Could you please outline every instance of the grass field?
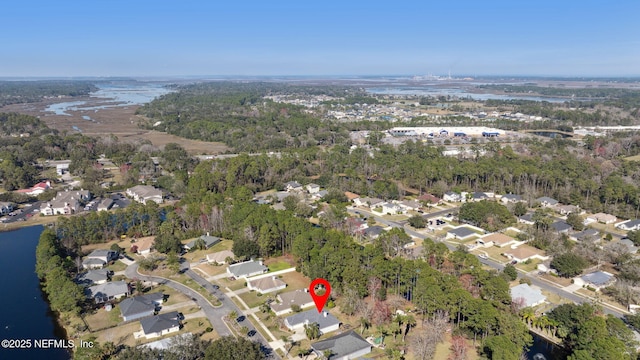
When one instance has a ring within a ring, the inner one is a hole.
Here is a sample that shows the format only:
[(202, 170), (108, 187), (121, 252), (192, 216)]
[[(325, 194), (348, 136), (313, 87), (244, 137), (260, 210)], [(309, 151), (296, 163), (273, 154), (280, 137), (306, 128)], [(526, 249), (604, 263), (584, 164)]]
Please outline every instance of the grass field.
[(287, 285), (286, 290), (287, 292), (300, 289), (304, 289), (308, 288), (312, 280), (298, 272), (290, 272), (280, 275), (280, 279), (284, 281)]
[(265, 261), (265, 265), (267, 265), (269, 270), (269, 272), (274, 272), (290, 268), (292, 267), (290, 263), (286, 261), (274, 261), (270, 263), (267, 261)]
[(92, 331), (99, 330), (115, 326), (122, 322), (122, 318), (120, 316), (120, 309), (118, 305), (115, 305), (111, 311), (107, 311), (102, 308), (96, 310), (94, 314), (89, 315), (85, 317), (85, 321), (89, 326)]

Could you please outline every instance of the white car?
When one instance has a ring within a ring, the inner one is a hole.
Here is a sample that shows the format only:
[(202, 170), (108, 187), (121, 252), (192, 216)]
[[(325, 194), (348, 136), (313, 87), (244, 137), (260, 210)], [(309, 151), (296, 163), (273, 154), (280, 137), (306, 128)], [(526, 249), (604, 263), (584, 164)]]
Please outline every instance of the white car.
[(483, 259), (488, 259), (488, 256), (485, 254), (480, 254), (477, 256)]

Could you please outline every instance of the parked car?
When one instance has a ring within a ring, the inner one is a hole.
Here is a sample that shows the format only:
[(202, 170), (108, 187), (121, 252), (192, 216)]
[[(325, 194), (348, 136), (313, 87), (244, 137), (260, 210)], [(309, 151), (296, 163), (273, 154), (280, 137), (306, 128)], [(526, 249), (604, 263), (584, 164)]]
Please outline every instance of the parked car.
[(250, 330), (247, 334), (247, 336), (251, 337), (255, 335), (257, 333), (256, 330)]

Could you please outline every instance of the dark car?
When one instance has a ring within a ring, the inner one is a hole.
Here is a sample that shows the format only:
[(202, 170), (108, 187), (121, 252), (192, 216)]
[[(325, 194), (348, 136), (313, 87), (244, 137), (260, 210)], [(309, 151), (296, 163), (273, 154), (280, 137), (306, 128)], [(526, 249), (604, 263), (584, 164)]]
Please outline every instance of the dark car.
[(256, 333), (256, 330), (250, 330), (247, 334), (247, 336), (251, 337), (255, 335), (256, 335), (257, 331)]
[(217, 285), (212, 285), (215, 290), (218, 290), (220, 287)]
[(183, 314), (184, 313), (178, 313), (177, 315), (177, 319), (181, 321), (185, 320), (185, 318)]
[(236, 322), (238, 322), (238, 323), (243, 321), (247, 318), (244, 316), (240, 316), (236, 318)]

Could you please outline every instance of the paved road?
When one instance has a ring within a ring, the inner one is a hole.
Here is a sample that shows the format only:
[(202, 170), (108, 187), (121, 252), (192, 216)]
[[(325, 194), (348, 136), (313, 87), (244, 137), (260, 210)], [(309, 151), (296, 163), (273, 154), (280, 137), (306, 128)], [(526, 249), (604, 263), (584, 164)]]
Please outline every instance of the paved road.
[[(213, 285), (188, 268), (188, 263), (184, 262), (182, 267), (186, 269), (185, 274), (204, 287), (221, 301), (222, 305), (218, 307), (214, 307), (203, 295), (187, 286), (172, 280), (154, 276), (143, 275), (138, 272), (138, 264), (134, 263), (128, 266), (125, 271), (125, 276), (131, 279), (137, 279), (154, 282), (166, 285), (184, 294), (189, 297), (198, 304), (204, 313), (220, 336), (225, 336), (234, 335), (223, 320), (223, 317), (235, 310), (239, 315), (243, 313), (230, 299), (220, 291), (216, 290)], [(264, 351), (273, 357), (279, 359), (278, 355), (268, 346), (268, 343), (249, 321), (245, 320), (241, 325), (246, 327), (250, 330), (256, 330), (256, 334), (251, 339), (261, 343)]]
[[(532, 284), (552, 293), (555, 293), (562, 297), (579, 304), (592, 301), (592, 300), (565, 290), (552, 283), (533, 275), (525, 273), (519, 272), (518, 277), (530, 280)], [(372, 216), (379, 222), (389, 226), (403, 228), (407, 234), (424, 240), (427, 236), (417, 232), (398, 222), (384, 219), (364, 210), (358, 209), (356, 210), (348, 209), (348, 212), (353, 213), (357, 212)], [(500, 271), (504, 268), (504, 265), (496, 261), (489, 259), (478, 258), (481, 263), (497, 270)], [(618, 317), (622, 317), (627, 313), (611, 307), (603, 303), (603, 311), (608, 314), (611, 314)], [(452, 212), (454, 209), (431, 213), (426, 215), (433, 215), (430, 217), (440, 216)], [(447, 242), (443, 242), (451, 251), (455, 251), (457, 246)]]

